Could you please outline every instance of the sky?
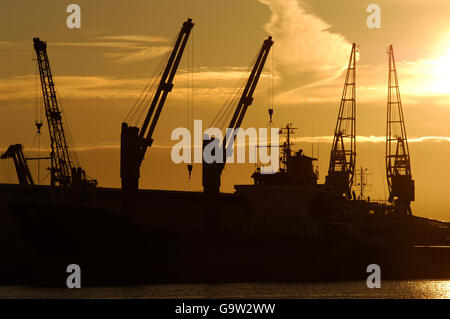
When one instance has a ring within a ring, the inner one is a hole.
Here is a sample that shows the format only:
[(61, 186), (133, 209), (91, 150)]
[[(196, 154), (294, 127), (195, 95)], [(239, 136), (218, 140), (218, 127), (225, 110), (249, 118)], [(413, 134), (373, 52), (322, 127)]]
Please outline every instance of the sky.
[[(330, 148), (352, 43), (358, 44), (357, 80), (357, 168), (362, 166), (370, 172), (367, 194), (374, 199), (385, 199), (387, 190), (385, 167), (385, 140), (388, 61), (386, 50), (389, 44), (393, 44), (411, 155), (412, 172), (416, 185), (416, 199), (412, 207), (415, 215), (450, 220), (450, 202), (447, 198), (450, 178), (450, 133), (447, 123), (450, 117), (450, 2), (446, 0), (421, 1), (417, 0), (339, 0), (229, 0), (105, 1), (37, 1), (3, 0), (0, 8), (0, 149), (17, 142), (23, 144), (26, 152), (37, 148), (35, 120), (42, 116), (41, 94), (36, 84), (36, 63), (33, 59), (32, 37), (39, 37), (48, 43), (48, 53), (60, 104), (71, 139), (70, 147), (89, 176), (98, 180), (100, 186), (116, 187), (120, 186), (119, 165), (119, 141), (121, 124), (144, 88), (152, 79), (158, 66), (168, 51), (183, 22), (190, 16), (195, 24), (186, 50), (154, 135), (155, 144), (147, 153), (141, 168), (141, 188), (192, 190), (201, 190), (201, 166), (194, 165), (192, 179), (188, 179), (186, 164), (173, 164), (170, 157), (171, 147), (177, 142), (170, 139), (171, 131), (178, 127), (189, 127), (191, 119), (202, 119), (207, 127), (242, 79), (265, 38), (270, 34), (275, 42), (254, 96), (254, 101), (246, 115), (243, 127), (266, 127), (268, 123), (267, 107), (274, 107), (274, 125), (279, 126), (292, 122), (297, 129), (294, 148), (319, 158), (320, 183), (324, 181), (328, 167)], [(233, 192), (233, 185), (250, 183), (254, 164), (234, 164), (226, 167), (222, 177), (222, 191)], [(66, 7), (73, 2), (81, 7), (81, 29), (68, 29)], [(367, 5), (378, 4), (381, 10), (381, 29), (367, 28)], [(3, 160), (0, 165), (0, 182), (15, 182), (12, 163)], [(188, 53), (193, 63), (193, 116), (189, 115)], [(42, 183), (48, 183), (46, 167), (49, 163), (41, 162), (39, 173)], [(49, 144), (48, 129), (43, 125), (41, 151)], [(37, 167), (34, 161), (30, 166), (37, 180)]]

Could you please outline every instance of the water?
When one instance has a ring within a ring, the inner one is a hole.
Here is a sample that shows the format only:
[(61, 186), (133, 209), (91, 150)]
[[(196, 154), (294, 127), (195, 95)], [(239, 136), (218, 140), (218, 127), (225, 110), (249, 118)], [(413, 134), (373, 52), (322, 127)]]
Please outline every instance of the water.
[(380, 289), (369, 289), (364, 282), (301, 283), (290, 284), (280, 283), (245, 283), (223, 284), (199, 284), (177, 285), (154, 285), (119, 287), (92, 287), (79, 289), (49, 288), (41, 288), (22, 286), (0, 286), (0, 298), (140, 298), (177, 298), (181, 299), (196, 298), (405, 298), (436, 299), (450, 299), (450, 281), (440, 281), (419, 280), (415, 281), (383, 281)]

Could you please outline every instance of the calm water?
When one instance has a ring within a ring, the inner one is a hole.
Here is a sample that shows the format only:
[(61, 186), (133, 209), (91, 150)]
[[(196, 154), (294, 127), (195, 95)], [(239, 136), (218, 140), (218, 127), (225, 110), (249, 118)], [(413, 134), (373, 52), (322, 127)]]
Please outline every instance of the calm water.
[(422, 281), (383, 281), (381, 289), (368, 289), (364, 282), (305, 283), (297, 284), (262, 284), (246, 283), (222, 284), (155, 285), (120, 287), (68, 289), (56, 288), (39, 288), (20, 286), (14, 286), (0, 287), (0, 298), (183, 298), (288, 298), (417, 298), (450, 299), (450, 281)]

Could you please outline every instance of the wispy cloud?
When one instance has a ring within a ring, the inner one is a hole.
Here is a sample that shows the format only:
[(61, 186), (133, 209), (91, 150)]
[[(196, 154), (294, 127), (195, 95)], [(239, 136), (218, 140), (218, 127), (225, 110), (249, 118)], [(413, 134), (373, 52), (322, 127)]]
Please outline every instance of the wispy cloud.
[(102, 47), (107, 48), (120, 49), (120, 52), (105, 52), (104, 56), (108, 58), (112, 58), (115, 63), (131, 63), (140, 62), (161, 56), (167, 53), (172, 47), (165, 45), (161, 46), (147, 45), (150, 43), (168, 43), (167, 39), (163, 37), (153, 36), (131, 35), (126, 35), (124, 36), (106, 36), (97, 38), (96, 40), (108, 40), (108, 42), (100, 41), (75, 42), (67, 43), (57, 42), (53, 45), (60, 46), (95, 47)]
[[(120, 151), (120, 144), (98, 144), (100, 145), (95, 145), (73, 146), (75, 147), (69, 146), (69, 152), (79, 152), (100, 151), (110, 151), (108, 150), (116, 151)], [(25, 147), (24, 152), (25, 156), (30, 155), (34, 156), (35, 153), (43, 154), (47, 153), (50, 154), (51, 150), (50, 148), (35, 148)], [(164, 149), (171, 149), (172, 147), (171, 145), (167, 145), (153, 144), (151, 148)], [(0, 154), (6, 151), (8, 147), (0, 147)]]
[[(160, 36), (144, 35), (113, 35), (109, 36), (96, 37), (89, 41), (71, 42), (49, 42), (48, 46), (65, 47), (93, 48), (93, 47), (109, 49), (115, 49), (117, 52), (105, 52), (103, 53), (105, 57), (110, 58), (117, 63), (133, 63), (151, 59), (161, 56), (168, 52), (171, 47), (167, 45), (170, 41), (168, 38)], [(31, 47), (31, 42), (22, 42), (0, 41), (0, 47), (29, 48)]]
[[(70, 149), (71, 151), (82, 152), (97, 151), (120, 150), (120, 145), (116, 143), (101, 143), (103, 144), (91, 145), (84, 145), (72, 147)], [(333, 136), (314, 136), (316, 137), (307, 136), (305, 137), (300, 137), (292, 138), (292, 141), (296, 143), (320, 143), (331, 144), (333, 140)], [(408, 142), (413, 143), (450, 142), (450, 137), (440, 136), (425, 136), (421, 137), (408, 138)], [(386, 139), (384, 136), (357, 136), (357, 143), (385, 143)], [(40, 152), (50, 152), (50, 149), (41, 148), (40, 149), (34, 148), (25, 148), (25, 153), (29, 154)], [(161, 144), (153, 144), (152, 147), (160, 149), (171, 150), (176, 143), (174, 140), (173, 144), (169, 144), (165, 145)], [(250, 142), (246, 139), (245, 146), (256, 146), (255, 142)], [(0, 147), (0, 153), (5, 152), (8, 147)], [(234, 143), (234, 147), (238, 145), (242, 146), (243, 144)], [(191, 149), (196, 149), (193, 145)]]
[(109, 36), (97, 37), (100, 39), (110, 40), (131, 41), (145, 42), (154, 43), (166, 43), (170, 42), (170, 39), (166, 37), (161, 36), (143, 35), (118, 35), (114, 36)]
[(282, 75), (282, 100), (289, 101), (291, 95), (298, 95), (297, 91), (329, 81), (340, 75), (348, 62), (351, 46), (342, 35), (329, 31), (330, 25), (318, 17), (306, 11), (302, 2), (297, 0), (258, 0), (268, 6), (272, 13), (270, 20), (263, 28), (275, 38), (274, 57), (278, 70)]
[[(265, 30), (273, 36), (275, 41), (274, 52), (275, 65), (277, 73), (281, 79), (276, 100), (278, 104), (327, 103), (339, 103), (344, 80), (344, 72), (347, 66), (350, 53), (351, 45), (341, 34), (330, 32), (330, 25), (319, 17), (309, 12), (304, 1), (300, 0), (257, 0), (268, 6), (272, 14), (269, 22), (264, 26)], [(397, 56), (397, 68), (402, 96), (408, 104), (426, 103), (424, 97), (433, 99), (433, 104), (444, 105), (450, 105), (450, 80), (448, 71), (450, 64), (450, 51), (441, 56), (426, 58), (415, 61), (405, 61), (401, 56)], [(357, 101), (375, 102), (381, 106), (385, 104), (387, 92), (387, 55), (386, 63), (377, 65), (357, 65)]]
[[(147, 84), (153, 80), (153, 77), (133, 78), (125, 78), (98, 76), (54, 76), (58, 96), (62, 98), (83, 99), (135, 99), (139, 97), (142, 90)], [(206, 68), (202, 68), (190, 75), (184, 70), (180, 70), (176, 76), (174, 82), (176, 87), (171, 94), (171, 99), (178, 99), (182, 100), (186, 99), (188, 92), (188, 80), (191, 75), (195, 80), (195, 98), (197, 102), (208, 102), (217, 104), (217, 98), (227, 98), (233, 91), (233, 89), (246, 72), (246, 69), (230, 67), (212, 69)], [(14, 76), (6, 78), (0, 78), (0, 100), (23, 99), (34, 99), (35, 95), (35, 75), (25, 75), (23, 76)], [(263, 73), (263, 77), (268, 76)], [(38, 91), (39, 96), (42, 94)]]
[[(408, 138), (408, 142), (412, 143), (429, 142), (450, 142), (450, 137), (442, 136), (423, 136), (421, 137), (414, 137)], [(317, 136), (313, 137), (309, 136), (307, 137), (298, 137), (291, 139), (295, 142), (304, 142), (311, 143), (312, 141), (315, 143), (331, 143), (333, 140), (333, 136)], [(386, 136), (357, 136), (356, 139), (357, 143), (386, 143)]]
[(155, 58), (163, 55), (168, 52), (172, 48), (168, 47), (160, 46), (162, 47), (151, 47), (145, 48), (143, 47), (134, 52), (110, 53), (104, 53), (105, 57), (111, 58), (115, 59), (115, 62), (120, 63), (124, 63), (139, 62)]

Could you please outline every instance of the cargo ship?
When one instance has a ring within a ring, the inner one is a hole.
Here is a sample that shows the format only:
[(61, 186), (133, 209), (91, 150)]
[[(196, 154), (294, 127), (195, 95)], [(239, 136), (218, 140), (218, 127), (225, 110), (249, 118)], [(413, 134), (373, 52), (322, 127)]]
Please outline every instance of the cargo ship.
[(94, 198), (73, 202), (55, 199), (50, 186), (0, 185), (0, 201), (2, 205), (2, 284), (65, 285), (67, 264), (78, 264), (83, 270), (83, 285), (103, 285), (169, 283), (273, 281), (363, 280), (367, 276), (366, 269), (369, 264), (380, 264), (385, 279), (450, 278), (450, 223), (397, 213), (393, 205), (367, 200), (343, 199), (327, 184), (318, 184), (313, 165), (314, 158), (306, 156), (301, 150), (294, 152), (285, 146), (282, 150), (286, 165), (275, 174), (262, 174), (258, 168), (253, 174), (254, 185), (236, 185), (233, 194), (219, 193), (214, 198), (215, 203), (211, 206), (211, 195), (199, 192), (152, 190), (139, 190), (137, 219), (121, 211), (121, 189), (97, 188)]
[[(20, 147), (13, 147), (9, 154), (14, 158), (20, 185), (0, 184), (0, 284), (66, 285), (67, 265), (78, 264), (82, 270), (82, 285), (121, 285), (163, 283), (236, 282), (279, 282), (339, 280), (366, 280), (368, 264), (380, 265), (383, 279), (450, 278), (450, 223), (413, 216), (409, 203), (414, 200), (414, 182), (411, 175), (409, 153), (401, 106), (392, 48), (389, 56), (388, 134), (391, 126), (400, 125), (402, 136), (387, 136), (386, 168), (390, 194), (388, 202), (379, 202), (357, 197), (351, 190), (355, 172), (356, 142), (355, 122), (356, 118), (355, 78), (356, 48), (353, 44), (331, 152), (328, 175), (324, 184), (319, 184), (314, 158), (308, 156), (301, 150), (293, 151), (290, 137), (294, 128), (289, 124), (280, 131), (286, 132), (280, 155), (282, 164), (278, 171), (267, 175), (261, 165), (252, 175), (253, 185), (235, 185), (235, 193), (220, 193), (221, 174), (227, 162), (228, 151), (234, 144), (235, 134), (218, 144), (222, 149), (223, 161), (202, 163), (203, 192), (194, 192), (139, 189), (140, 166), (146, 152), (153, 144), (153, 133), (166, 98), (173, 87), (173, 79), (194, 23), (189, 19), (184, 22), (155, 86), (155, 91), (145, 95), (149, 108), (142, 125), (138, 128), (123, 122), (121, 137), (121, 189), (97, 187), (95, 182), (87, 179), (83, 170), (73, 165), (67, 145), (46, 49), (48, 45), (38, 38), (33, 39), (39, 70), (51, 141), (51, 183), (47, 186), (34, 184)], [(235, 109), (226, 105), (224, 109), (232, 111), (228, 128), (238, 131), (253, 100), (253, 94), (272, 45), (272, 38), (268, 37), (263, 43), (240, 95)], [(203, 142), (203, 151), (210, 148), (218, 138), (206, 137)], [(401, 115), (400, 121), (389, 114)]]

